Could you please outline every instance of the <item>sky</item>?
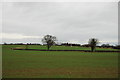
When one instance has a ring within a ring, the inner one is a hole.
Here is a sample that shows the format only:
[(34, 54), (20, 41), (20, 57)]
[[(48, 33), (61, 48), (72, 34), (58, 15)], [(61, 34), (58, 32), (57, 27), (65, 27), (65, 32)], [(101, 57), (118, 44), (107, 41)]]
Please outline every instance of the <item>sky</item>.
[(4, 2), (2, 5), (2, 32), (0, 33), (2, 40), (3, 44), (4, 42), (11, 43), (21, 43), (19, 42), (26, 43), (41, 43), (41, 39), (46, 35), (49, 34), (57, 37), (57, 42), (65, 42), (83, 44), (87, 44), (89, 39), (92, 38), (96, 38), (99, 40), (100, 44), (106, 43), (113, 44), (118, 44), (118, 7), (117, 2)]

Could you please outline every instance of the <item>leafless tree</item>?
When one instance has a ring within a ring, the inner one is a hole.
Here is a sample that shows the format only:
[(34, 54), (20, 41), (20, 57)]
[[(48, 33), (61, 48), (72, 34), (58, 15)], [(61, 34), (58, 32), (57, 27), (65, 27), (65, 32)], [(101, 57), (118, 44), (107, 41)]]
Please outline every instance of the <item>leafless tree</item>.
[(49, 35), (45, 35), (42, 40), (43, 43), (46, 43), (47, 47), (48, 51), (52, 45), (54, 45), (56, 40), (57, 40), (55, 36)]
[(92, 53), (94, 51), (95, 51), (96, 46), (99, 42), (98, 39), (93, 38), (89, 39), (89, 42), (88, 42), (91, 48)]

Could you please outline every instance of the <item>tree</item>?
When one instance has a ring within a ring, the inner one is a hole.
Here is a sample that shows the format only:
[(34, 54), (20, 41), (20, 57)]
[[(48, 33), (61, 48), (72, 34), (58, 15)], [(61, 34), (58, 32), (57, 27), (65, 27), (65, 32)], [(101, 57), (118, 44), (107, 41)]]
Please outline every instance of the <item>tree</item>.
[(55, 44), (56, 38), (55, 36), (49, 35), (45, 35), (42, 40), (43, 43), (46, 43), (47, 47), (48, 51), (49, 50), (51, 46)]
[(91, 48), (92, 53), (94, 50), (95, 52), (95, 48), (98, 43), (99, 43), (98, 40), (99, 39), (92, 38), (88, 40), (90, 41), (88, 42)]
[(109, 44), (103, 44), (100, 46), (104, 48), (104, 47), (108, 47), (106, 48), (110, 47), (112, 46)]

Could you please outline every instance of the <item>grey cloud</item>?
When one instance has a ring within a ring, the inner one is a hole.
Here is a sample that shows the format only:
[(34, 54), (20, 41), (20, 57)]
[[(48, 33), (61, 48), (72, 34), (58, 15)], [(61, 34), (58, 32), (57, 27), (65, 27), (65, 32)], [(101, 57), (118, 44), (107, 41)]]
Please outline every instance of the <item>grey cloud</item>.
[[(3, 13), (3, 32), (8, 33), (17, 33), (21, 34), (38, 36), (42, 36), (46, 34), (51, 34), (56, 36), (61, 41), (69, 41), (74, 39), (77, 40), (82, 43), (92, 37), (97, 37), (102, 39), (100, 40), (106, 39), (104, 40), (114, 39), (112, 40), (117, 40), (117, 34), (118, 36), (117, 29), (118, 28), (117, 21), (117, 3), (105, 3), (99, 2), (101, 3), (94, 3), (96, 2), (91, 3), (69, 2), (56, 2), (58, 3), (52, 2), (37, 2), (39, 3), (33, 2), (21, 2), (17, 3), (13, 2), (15, 3), (5, 3), (3, 7), (4, 7)], [(34, 41), (36, 40), (31, 40)]]

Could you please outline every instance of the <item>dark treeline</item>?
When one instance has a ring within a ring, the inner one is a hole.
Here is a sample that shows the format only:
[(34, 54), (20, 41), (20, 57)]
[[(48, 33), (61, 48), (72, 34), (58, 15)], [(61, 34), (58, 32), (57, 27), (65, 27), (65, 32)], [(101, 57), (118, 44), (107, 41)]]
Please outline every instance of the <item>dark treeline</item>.
[[(112, 46), (114, 45), (107, 44), (103, 44), (99, 46), (95, 46), (101, 48), (111, 48), (120, 49), (120, 45)], [(63, 43), (60, 45), (67, 46), (75, 46), (86, 47), (90, 47), (90, 44), (86, 44), (80, 45), (82, 44), (75, 44), (67, 43)]]
[(43, 44), (35, 43), (4, 43), (4, 45), (41, 45)]
[(81, 46), (81, 44), (77, 44), (67, 43), (63, 43), (60, 45), (65, 46)]
[[(54, 44), (57, 46), (75, 46), (86, 47), (90, 47), (90, 45), (88, 44), (82, 44), (84, 45), (79, 44), (67, 43), (63, 43), (59, 44)], [(107, 48), (120, 49), (120, 45), (112, 46), (114, 45), (107, 44), (103, 44), (99, 46), (95, 46), (101, 48)], [(25, 43), (27, 44), (23, 43), (4, 43), (4, 45), (41, 45), (43, 44), (35, 43)], [(45, 44), (44, 44), (42, 45), (47, 45)]]

